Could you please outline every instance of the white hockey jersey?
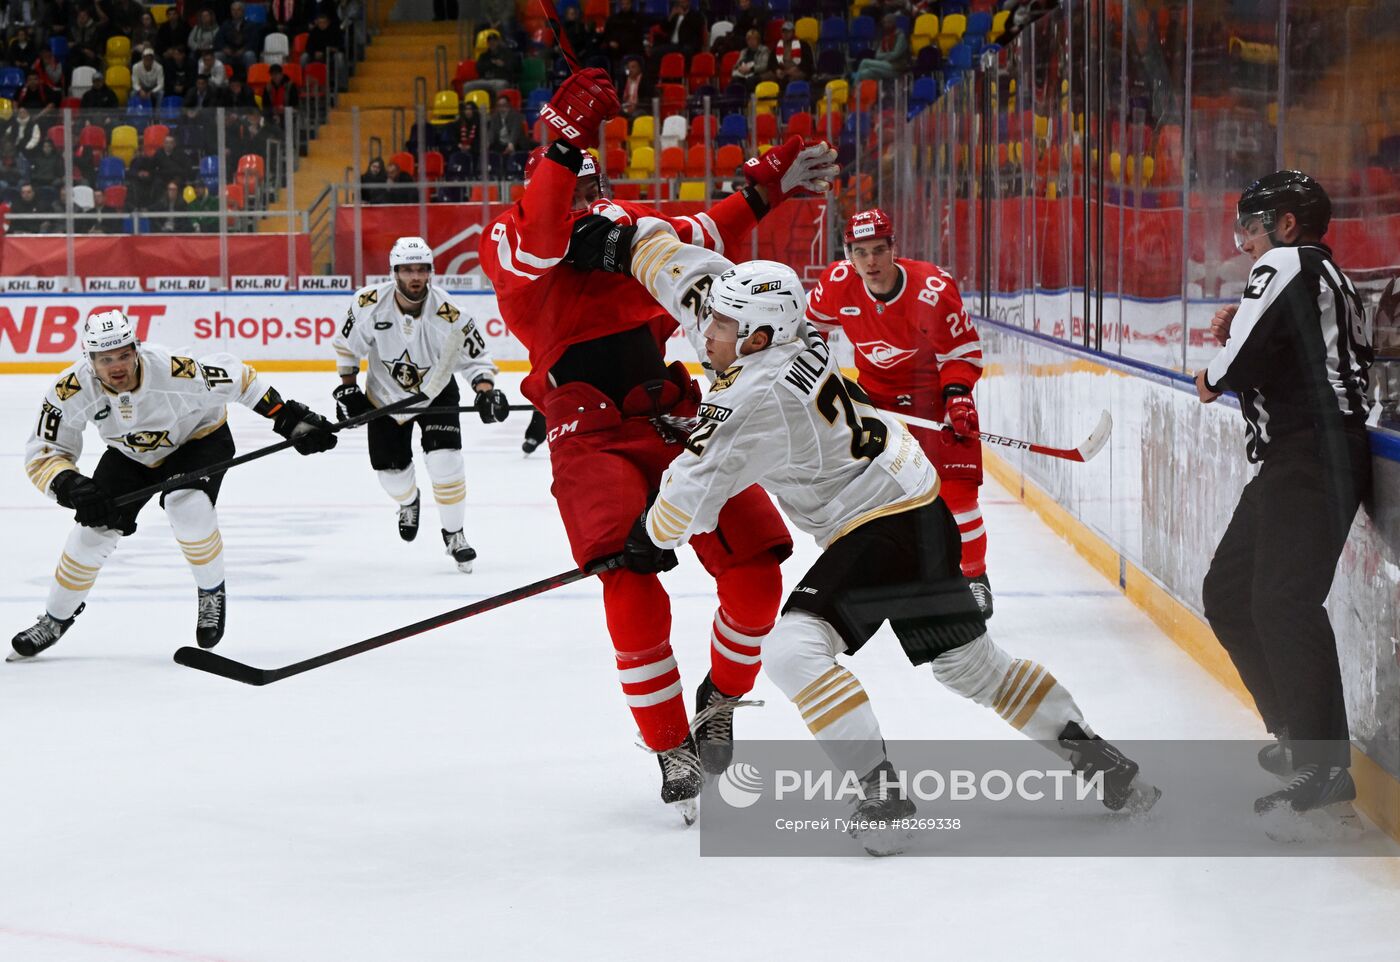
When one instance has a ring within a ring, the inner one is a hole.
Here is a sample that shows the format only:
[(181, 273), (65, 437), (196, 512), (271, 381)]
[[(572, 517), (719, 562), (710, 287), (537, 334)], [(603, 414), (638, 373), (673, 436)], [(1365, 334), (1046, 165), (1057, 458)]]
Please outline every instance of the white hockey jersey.
[(176, 355), (157, 345), (141, 344), (138, 348), (139, 366), (134, 389), (118, 393), (102, 383), (86, 358), (64, 370), (44, 397), (36, 424), (25, 447), (26, 470), (32, 482), (48, 496), (53, 479), (65, 470), (75, 470), (83, 445), (83, 428), (91, 421), (107, 445), (143, 465), (155, 468), (184, 443), (210, 435), (227, 421), (227, 403), (236, 402), (253, 408), (269, 389), (254, 369), (230, 354), (218, 353), (199, 358)]
[[(725, 501), (755, 482), (771, 492), (788, 518), (824, 547), (870, 519), (919, 507), (936, 499), (940, 487), (936, 471), (906, 427), (896, 417), (874, 408), (858, 386), (845, 378), (823, 339), (805, 321), (798, 340), (743, 356), (717, 377), (699, 410), (701, 422), (663, 476), (658, 496), (647, 517), (648, 534), (659, 547), (676, 547), (698, 533), (713, 530)], [(704, 298), (713, 277), (734, 265), (718, 254), (677, 241), (673, 234), (659, 231), (646, 236), (639, 231), (632, 262), (634, 275), (682, 325), (693, 343), (704, 340), (699, 331)]]
[(482, 378), (494, 379), (497, 370), (481, 333), (472, 320), (453, 303), (447, 290), (430, 284), (426, 300), (418, 317), (401, 312), (394, 297), (395, 283), (391, 281), (356, 291), (341, 330), (333, 339), (339, 374), (357, 373), (361, 359), (367, 360), (366, 396), (378, 408), (417, 394), (444, 353), (449, 337), (463, 337), (453, 372), (465, 374), (472, 383)]

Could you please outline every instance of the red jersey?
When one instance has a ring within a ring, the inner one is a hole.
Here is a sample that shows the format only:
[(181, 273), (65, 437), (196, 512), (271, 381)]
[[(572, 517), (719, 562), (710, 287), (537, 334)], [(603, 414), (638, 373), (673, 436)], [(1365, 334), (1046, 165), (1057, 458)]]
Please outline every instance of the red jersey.
[(897, 404), (909, 404), (942, 416), (942, 388), (950, 384), (962, 384), (970, 389), (981, 375), (982, 359), (978, 335), (971, 323), (954, 280), (937, 265), (899, 257), (895, 261), (904, 279), (898, 295), (884, 303), (871, 294), (851, 263), (845, 260), (831, 264), (808, 297), (807, 317), (821, 330), (842, 329), (855, 348), (855, 361), (862, 387), (872, 395)]
[[(563, 262), (574, 223), (585, 213), (570, 211), (577, 176), (572, 170), (546, 156), (530, 179), (523, 197), (489, 225), (482, 235), (479, 252), (481, 266), (494, 285), (503, 321), (528, 352), (532, 370), (521, 385), (524, 396), (541, 409), (548, 390), (547, 373), (569, 346), (650, 324), (662, 346), (677, 324), (640, 283), (624, 274), (581, 271)], [(694, 216), (666, 217), (646, 205), (606, 199), (591, 209), (616, 218), (661, 217), (675, 228), (680, 240), (719, 252), (736, 247), (757, 223), (755, 212), (743, 195), (735, 194)]]

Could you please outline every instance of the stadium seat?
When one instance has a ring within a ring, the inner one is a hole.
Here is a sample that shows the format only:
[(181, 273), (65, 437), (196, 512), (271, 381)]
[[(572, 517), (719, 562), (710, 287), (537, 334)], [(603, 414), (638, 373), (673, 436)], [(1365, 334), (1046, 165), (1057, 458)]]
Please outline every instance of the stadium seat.
[(121, 183), (115, 183), (108, 186), (99, 186), (104, 192), (103, 209), (109, 211), (125, 211), (127, 201), (127, 187)]
[(131, 41), (128, 36), (121, 34), (114, 34), (108, 38), (105, 48), (105, 61), (108, 68), (116, 66), (129, 67), (131, 63)]
[(255, 95), (260, 97), (270, 80), (270, 64), (258, 62), (251, 65), (248, 69), (245, 82)]
[(168, 20), (171, 12), (174, 8), (176, 4), (151, 4), (146, 8), (152, 15), (154, 22), (158, 25), (165, 24)]
[(424, 168), (425, 178), (431, 181), (437, 181), (442, 179), (445, 171), (445, 160), (441, 152), (433, 150), (424, 153)]
[(70, 95), (79, 98), (91, 88), (93, 78), (97, 72), (93, 67), (87, 66), (73, 68), (69, 89)]
[(910, 107), (926, 107), (935, 102), (938, 96), (938, 87), (936, 81), (930, 76), (921, 76), (916, 78), (912, 86), (909, 98)]
[(286, 34), (274, 32), (267, 35), (264, 39), (262, 54), (262, 60), (270, 64), (275, 63), (281, 64), (287, 62), (290, 52), (290, 41)]
[(778, 134), (778, 119), (776, 115), (768, 113), (760, 113), (755, 116), (755, 136), (759, 145), (770, 145), (776, 142)]
[(603, 137), (604, 143), (610, 145), (621, 144), (628, 140), (628, 125), (627, 118), (619, 115), (610, 119), (605, 123)]
[(98, 187), (105, 189), (108, 185), (124, 183), (127, 167), (120, 157), (113, 156), (106, 156), (100, 161), (97, 174)]
[(644, 179), (653, 176), (655, 169), (655, 153), (653, 148), (649, 146), (641, 146), (633, 149), (630, 155), (628, 166), (625, 173), (627, 179)]
[(110, 88), (116, 96), (120, 105), (124, 107), (127, 103), (131, 90), (131, 76), (130, 69), (126, 66), (109, 66), (105, 72), (106, 85)]
[(292, 62), (299, 62), (302, 57), (306, 52), (309, 39), (309, 33), (304, 32), (296, 34), (292, 38)]
[(749, 132), (746, 118), (741, 114), (730, 114), (723, 118), (720, 125), (717, 142), (722, 145), (740, 143), (747, 140)]
[(794, 80), (789, 82), (783, 92), (782, 101), (782, 114), (787, 117), (799, 112), (807, 111), (810, 107), (811, 95), (810, 85), (805, 81)]
[(650, 115), (641, 115), (633, 119), (628, 138), (631, 151), (635, 154), (636, 150), (644, 146), (653, 146), (656, 134), (655, 127), (655, 118)]
[[(719, 45), (722, 39), (732, 36), (734, 25), (730, 20), (719, 19), (710, 24), (709, 31), (709, 45), (712, 50)], [(724, 44), (728, 45), (729, 41)]]
[(658, 83), (657, 89), (660, 99), (661, 114), (663, 118), (675, 114), (684, 114), (687, 106), (687, 91), (683, 84)]
[(662, 56), (657, 77), (659, 83), (684, 84), (686, 77), (685, 55), (678, 52), (671, 52)]
[(814, 137), (814, 123), (812, 114), (807, 111), (801, 111), (789, 116), (785, 126), (783, 136), (784, 140), (794, 135), (806, 138)]
[(966, 23), (965, 36), (978, 38), (984, 46), (988, 41), (993, 27), (993, 19), (990, 13), (982, 11), (969, 14)]
[(230, 210), (242, 210), (245, 203), (245, 193), (243, 187), (236, 183), (229, 183), (225, 189), (226, 206)]
[(462, 93), (462, 88), (466, 83), (474, 81), (478, 78), (476, 61), (471, 60), (458, 61), (451, 84), (461, 97)]
[(522, 102), (520, 90), (512, 87), (507, 87), (496, 92), (497, 97), (505, 97), (514, 109), (519, 110)]
[(743, 165), (745, 161), (744, 151), (738, 145), (728, 144), (719, 148), (716, 154), (714, 168), (714, 176), (721, 179), (729, 178), (734, 175), (735, 171)]
[(669, 178), (679, 177), (684, 169), (685, 159), (684, 150), (680, 147), (667, 147), (662, 149), (660, 164), (660, 172), (661, 176)]
[(678, 200), (683, 201), (704, 201), (705, 197), (705, 185), (704, 181), (685, 180), (681, 182), (679, 186)]
[(430, 123), (442, 125), (453, 123), (459, 115), (459, 96), (454, 90), (442, 90), (435, 93), (430, 118)]
[(95, 203), (92, 186), (83, 184), (79, 184), (74, 186), (71, 192), (74, 207), (86, 211), (90, 211), (94, 209)]
[(849, 24), (848, 37), (849, 45), (853, 48), (862, 46), (869, 47), (874, 45), (877, 36), (875, 19), (869, 16), (860, 15), (853, 17)]
[(836, 108), (844, 110), (849, 100), (849, 82), (843, 79), (830, 80), (826, 85), (821, 102), (823, 108), (828, 101)]
[(847, 44), (848, 34), (846, 20), (840, 17), (829, 17), (821, 22), (819, 43), (823, 49), (841, 47)]
[(720, 64), (718, 75), (721, 83), (728, 83), (733, 74), (733, 71), (740, 57), (740, 51), (734, 50), (725, 53)]
[(47, 45), (49, 50), (60, 63), (66, 63), (70, 51), (70, 47), (67, 38), (63, 36), (51, 36), (48, 40)]
[(310, 62), (303, 67), (303, 91), (308, 97), (317, 98), (325, 98), (330, 88), (328, 63), (320, 62)]
[(688, 142), (692, 145), (705, 143), (706, 138), (706, 130), (707, 124), (709, 129), (709, 139), (713, 143), (718, 134), (719, 119), (712, 113), (708, 115), (699, 115), (692, 118), (690, 122), (688, 134)]
[(816, 48), (821, 30), (821, 23), (815, 17), (802, 17), (796, 21), (794, 32), (796, 39), (805, 41)]
[(601, 31), (610, 13), (610, 5), (609, 0), (584, 0), (582, 7), (583, 19), (596, 31)]
[(777, 83), (768, 81), (758, 83), (754, 91), (754, 107), (756, 112), (760, 114), (776, 112), (779, 93), (779, 87)]
[(128, 125), (116, 126), (111, 132), (110, 139), (110, 152), (113, 156), (121, 158), (125, 164), (129, 164), (137, 153), (139, 140), (136, 127)]
[(491, 98), (487, 91), (478, 89), (467, 92), (463, 100), (472, 102), (476, 105), (479, 112), (483, 115), (487, 113), (491, 108)]
[(940, 24), (940, 31), (937, 40), (941, 52), (946, 58), (955, 45), (959, 44), (966, 30), (967, 18), (962, 14), (951, 14), (944, 17)]
[[(257, 154), (245, 154), (239, 158), (237, 169), (240, 181), (246, 181), (251, 180), (257, 183), (263, 182), (266, 173), (264, 157)], [(410, 163), (413, 158), (409, 155)]]
[(857, 89), (857, 109), (862, 111), (868, 109), (874, 105), (879, 95), (879, 83), (873, 79), (860, 80)]
[(105, 129), (97, 124), (89, 124), (80, 130), (78, 142), (79, 147), (88, 149), (95, 148), (106, 150), (107, 146), (107, 134)]
[(474, 51), (472, 59), (479, 60), (482, 53), (484, 53), (487, 47), (489, 38), (493, 36), (501, 37), (500, 31), (491, 28), (487, 28), (478, 31), (475, 42)]
[(685, 116), (673, 115), (665, 118), (662, 125), (661, 138), (663, 149), (671, 147), (683, 148), (685, 145), (688, 126)]
[(685, 177), (702, 177), (706, 176), (707, 147), (702, 143), (694, 143), (687, 150), (684, 172)]
[(689, 76), (689, 82), (690, 90), (695, 90), (704, 85), (712, 84), (716, 75), (717, 68), (714, 54), (707, 52), (700, 52), (693, 56), (690, 63)]
[(269, 14), (268, 9), (268, 5), (264, 3), (245, 3), (244, 8), (245, 19), (250, 23), (261, 25), (265, 25), (268, 21)]
[(170, 134), (170, 128), (163, 124), (152, 124), (142, 131), (142, 152), (149, 157), (156, 154)]
[(973, 69), (973, 55), (971, 47), (965, 43), (959, 43), (951, 48), (948, 53), (947, 65), (949, 69), (957, 71), (967, 71)]
[(607, 176), (611, 179), (623, 178), (627, 163), (627, 151), (622, 146), (612, 146), (607, 149), (605, 167)]
[(402, 151), (392, 155), (387, 159), (389, 163), (397, 165), (401, 170), (411, 178), (416, 176), (416, 160), (413, 154), (406, 151)]
[(19, 67), (0, 67), (0, 96), (12, 102), (24, 84), (26, 77), (24, 70)]

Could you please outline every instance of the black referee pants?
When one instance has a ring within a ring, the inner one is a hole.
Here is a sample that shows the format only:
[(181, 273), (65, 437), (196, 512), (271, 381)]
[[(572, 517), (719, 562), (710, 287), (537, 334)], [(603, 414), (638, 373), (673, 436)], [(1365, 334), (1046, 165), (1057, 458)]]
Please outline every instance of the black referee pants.
[(1272, 440), (1259, 474), (1248, 483), (1213, 558), (1203, 583), (1203, 605), (1208, 623), (1231, 658), (1270, 732), (1286, 731), (1295, 744), (1295, 764), (1349, 765), (1349, 731), (1335, 639), (1324, 604), (1354, 516), (1370, 485), (1371, 461), (1365, 429), (1317, 435), (1308, 431)]

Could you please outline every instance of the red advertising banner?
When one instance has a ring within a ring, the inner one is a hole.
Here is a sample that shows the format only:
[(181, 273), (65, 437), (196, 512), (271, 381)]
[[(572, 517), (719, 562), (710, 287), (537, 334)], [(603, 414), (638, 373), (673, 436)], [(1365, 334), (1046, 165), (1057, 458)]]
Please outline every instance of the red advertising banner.
[[(218, 235), (190, 234), (159, 234), (155, 235), (80, 235), (74, 238), (76, 277), (133, 276), (143, 278), (174, 276), (219, 276), (220, 262)], [(309, 235), (296, 234), (296, 266), (288, 271), (288, 250), (286, 233), (229, 235), (228, 240), (230, 275), (287, 274), (293, 276), (312, 273)], [(67, 273), (65, 238), (61, 235), (8, 235), (4, 239), (3, 272), (9, 276), (56, 277)]]

